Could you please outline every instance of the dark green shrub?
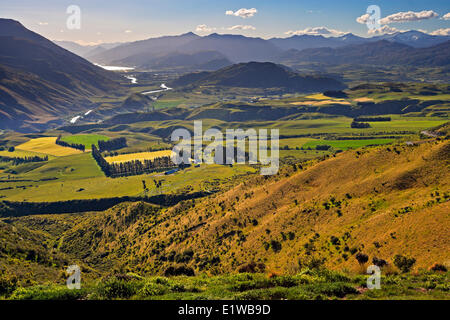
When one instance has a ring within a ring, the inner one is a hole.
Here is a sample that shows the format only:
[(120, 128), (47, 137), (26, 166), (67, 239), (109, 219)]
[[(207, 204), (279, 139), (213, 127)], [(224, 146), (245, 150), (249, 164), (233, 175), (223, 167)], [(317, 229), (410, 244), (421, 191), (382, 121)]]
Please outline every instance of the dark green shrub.
[(0, 276), (0, 296), (4, 296), (3, 295), (7, 296), (9, 295), (16, 289), (17, 285), (17, 280), (14, 276), (10, 276), (5, 274)]
[(172, 266), (166, 269), (164, 273), (165, 276), (178, 276), (182, 275), (189, 276), (194, 276), (195, 274), (194, 270), (192, 268), (185, 266), (180, 266), (176, 267)]
[(157, 296), (163, 295), (169, 292), (169, 289), (165, 286), (164, 285), (151, 282), (148, 282), (143, 286), (139, 292), (139, 295), (144, 297)]
[(318, 294), (323, 294), (330, 297), (335, 297), (342, 298), (346, 296), (348, 294), (357, 294), (358, 292), (354, 287), (348, 284), (344, 283), (335, 283), (331, 282), (333, 283), (319, 283), (315, 284), (310, 287), (311, 291)]
[(127, 279), (121, 279), (114, 276), (106, 279), (99, 283), (98, 287), (98, 291), (99, 295), (108, 299), (123, 298), (129, 298), (137, 293), (142, 286), (138, 282), (134, 281), (130, 281)]
[(361, 253), (357, 253), (355, 257), (359, 264), (362, 265), (368, 262), (369, 258), (366, 254)]
[(271, 240), (270, 245), (270, 246), (274, 252), (278, 252), (281, 251), (282, 247), (281, 243), (275, 240)]
[(238, 271), (240, 273), (264, 273), (266, 268), (265, 264), (263, 263), (250, 262), (250, 263), (244, 265), (239, 268)]
[(414, 265), (416, 261), (417, 260), (413, 258), (409, 258), (401, 255), (396, 255), (393, 261), (395, 266), (400, 269), (402, 273), (406, 273), (410, 271), (413, 265)]
[(437, 263), (433, 265), (430, 269), (432, 271), (446, 272), (448, 271), (447, 267), (441, 264), (437, 264)]
[(82, 298), (87, 294), (83, 289), (79, 290), (71, 290), (66, 287), (44, 286), (34, 286), (32, 287), (24, 287), (16, 289), (10, 297), (11, 300), (77, 300)]
[(375, 256), (372, 260), (372, 263), (376, 266), (377, 266), (381, 268), (387, 265), (388, 264), (386, 260), (380, 259), (376, 257)]
[(284, 276), (280, 277), (276, 277), (271, 279), (274, 284), (274, 286), (285, 287), (287, 288), (296, 286), (298, 283), (296, 279), (294, 277), (290, 276)]
[(257, 289), (264, 289), (273, 287), (276, 285), (269, 279), (252, 279), (254, 280), (243, 281), (235, 283), (232, 284), (230, 288), (231, 291), (240, 292)]

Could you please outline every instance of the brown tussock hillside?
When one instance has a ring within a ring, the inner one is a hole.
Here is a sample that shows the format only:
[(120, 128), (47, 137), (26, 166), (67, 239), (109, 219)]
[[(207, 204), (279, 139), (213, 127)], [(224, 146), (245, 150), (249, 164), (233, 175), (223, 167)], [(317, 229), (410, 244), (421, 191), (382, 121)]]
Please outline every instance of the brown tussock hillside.
[(331, 269), (361, 271), (354, 255), (360, 252), (392, 262), (392, 258), (398, 253), (417, 259), (414, 269), (427, 268), (436, 263), (450, 264), (449, 209), (449, 163), (450, 141), (433, 141), (413, 146), (397, 145), (347, 151), (322, 161), (283, 168), (278, 175), (266, 178), (256, 175), (229, 191), (203, 199), (186, 201), (170, 208), (160, 208), (142, 203), (122, 204), (102, 213), (87, 213), (68, 223), (65, 215), (40, 216), (17, 218), (14, 223), (30, 227), (52, 225), (49, 236), (59, 251), (90, 266), (106, 272), (114, 270), (155, 273), (163, 273), (170, 265), (185, 264), (199, 272), (217, 273), (235, 272), (243, 265), (253, 261), (265, 263), (268, 271), (287, 273), (298, 271), (299, 261), (303, 264), (314, 258), (324, 260), (327, 267)]
[(238, 267), (253, 260), (263, 262), (273, 270), (288, 271), (298, 266), (298, 260), (307, 260), (312, 256), (326, 259), (326, 267), (338, 269), (346, 268), (355, 270), (359, 267), (353, 255), (358, 251), (390, 261), (395, 254), (407, 255), (417, 259), (416, 268), (428, 268), (433, 262), (448, 263), (450, 243), (448, 228), (450, 224), (448, 199), (450, 144), (446, 142), (432, 142), (413, 147), (393, 146), (345, 152), (286, 178), (278, 177), (265, 182), (260, 178), (245, 183), (226, 193), (199, 203), (182, 214), (174, 214), (178, 209), (169, 210), (169, 214), (173, 214), (174, 223), (159, 229), (156, 238), (172, 242), (160, 255), (173, 251), (180, 253), (191, 247), (201, 262), (219, 257), (221, 262), (213, 267), (219, 271), (234, 271)]

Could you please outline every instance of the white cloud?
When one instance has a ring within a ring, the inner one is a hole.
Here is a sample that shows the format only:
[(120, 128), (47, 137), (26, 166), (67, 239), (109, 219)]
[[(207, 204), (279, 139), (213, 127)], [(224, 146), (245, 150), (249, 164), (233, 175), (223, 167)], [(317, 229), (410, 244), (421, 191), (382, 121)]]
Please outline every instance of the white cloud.
[(293, 36), (294, 35), (315, 35), (334, 36), (339, 36), (345, 34), (345, 32), (333, 29), (330, 29), (326, 27), (312, 27), (301, 30), (293, 31), (292, 30), (285, 32), (285, 34)]
[(450, 11), (449, 13), (445, 14), (442, 18), (444, 20), (450, 20)]
[(394, 27), (391, 27), (387, 25), (385, 25), (377, 29), (369, 29), (367, 34), (374, 35), (391, 34), (399, 32), (404, 32), (408, 30), (400, 30)]
[(240, 9), (234, 12), (231, 10), (226, 11), (225, 15), (231, 15), (243, 18), (249, 18), (254, 16), (258, 11), (256, 8), (247, 9), (243, 8)]
[(440, 29), (433, 31), (428, 34), (432, 35), (447, 36), (450, 36), (450, 28), (444, 28)]
[(416, 21), (431, 19), (439, 16), (437, 13), (432, 10), (423, 10), (425, 11), (417, 12), (410, 11), (406, 12), (399, 12), (388, 16), (380, 20), (380, 24), (385, 25), (385, 24), (398, 23)]
[(213, 27), (209, 27), (205, 24), (201, 24), (203, 25), (199, 25), (196, 27), (196, 31), (199, 32), (211, 32), (217, 29)]
[(134, 31), (130, 30), (125, 30), (125, 33), (132, 33)]
[(365, 14), (361, 16), (356, 19), (357, 22), (361, 24), (366, 24), (370, 19), (371, 15), (369, 14)]
[(236, 25), (228, 28), (227, 29), (231, 31), (238, 30), (255, 30), (257, 29), (253, 26), (249, 25)]
[(38, 25), (42, 26), (46, 26), (50, 24), (47, 22), (38, 22)]

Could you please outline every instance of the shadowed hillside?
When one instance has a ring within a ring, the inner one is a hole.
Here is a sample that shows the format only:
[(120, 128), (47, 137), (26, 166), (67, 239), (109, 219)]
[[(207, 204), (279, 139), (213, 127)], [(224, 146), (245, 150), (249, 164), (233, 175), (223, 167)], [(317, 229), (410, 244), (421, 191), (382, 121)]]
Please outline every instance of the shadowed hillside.
[(91, 103), (88, 99), (93, 96), (120, 92), (119, 86), (117, 82), (118, 76), (93, 65), (87, 61), (56, 45), (45, 38), (25, 28), (17, 21), (5, 19), (0, 19), (0, 128), (36, 130), (42, 128), (46, 122), (58, 120), (59, 116), (83, 111), (88, 109)]
[(178, 87), (183, 86), (197, 87), (204, 86), (219, 86), (249, 88), (279, 88), (284, 91), (301, 92), (311, 92), (329, 90), (340, 90), (346, 87), (343, 84), (336, 80), (329, 78), (317, 76), (305, 76), (295, 73), (284, 66), (271, 63), (250, 62), (233, 65), (213, 72), (194, 73), (185, 75), (172, 82), (172, 86)]

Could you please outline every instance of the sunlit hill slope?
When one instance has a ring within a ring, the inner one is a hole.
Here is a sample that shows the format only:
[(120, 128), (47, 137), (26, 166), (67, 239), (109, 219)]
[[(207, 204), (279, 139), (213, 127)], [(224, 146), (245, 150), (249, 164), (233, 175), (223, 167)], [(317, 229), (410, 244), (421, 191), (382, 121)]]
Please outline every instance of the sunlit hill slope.
[(448, 264), (450, 259), (448, 248), (450, 241), (448, 231), (449, 219), (449, 176), (448, 172), (450, 144), (447, 140), (441, 141), (432, 140), (410, 146), (403, 144), (348, 151), (317, 162), (305, 163), (283, 169), (277, 176), (266, 178), (257, 176), (224, 193), (200, 200), (187, 201), (170, 208), (161, 208), (140, 203), (122, 204), (102, 213), (86, 213), (81, 216), (63, 215), (32, 216), (7, 220), (14, 225), (42, 231), (48, 238), (49, 246), (63, 254), (103, 272), (115, 269), (147, 273), (163, 273), (169, 266), (184, 265), (198, 272), (218, 273), (233, 272), (252, 261), (265, 264), (268, 270), (284, 273), (296, 272), (301, 265), (314, 259), (323, 260), (326, 267), (339, 270), (361, 270), (354, 256), (359, 252), (385, 260), (392, 266), (392, 259), (397, 254), (416, 258), (415, 269), (428, 268), (434, 263)]

